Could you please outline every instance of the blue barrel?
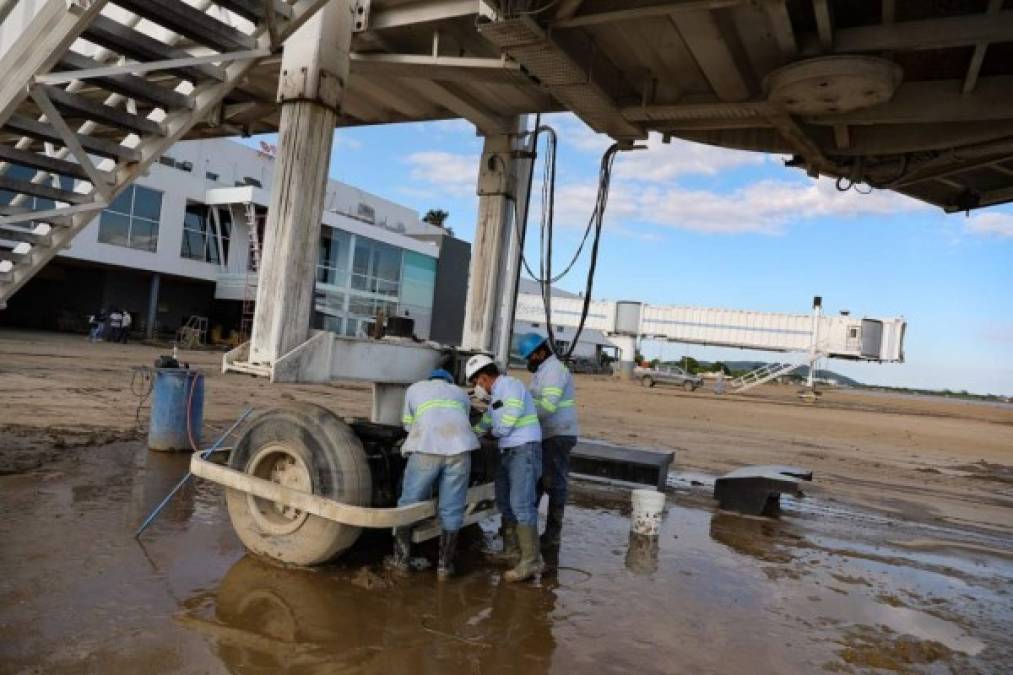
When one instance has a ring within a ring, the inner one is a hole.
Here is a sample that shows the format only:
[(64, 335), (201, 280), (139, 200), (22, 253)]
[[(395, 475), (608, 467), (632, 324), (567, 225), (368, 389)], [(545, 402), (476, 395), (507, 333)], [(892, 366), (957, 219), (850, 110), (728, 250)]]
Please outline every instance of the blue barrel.
[(204, 387), (204, 377), (200, 371), (178, 368), (156, 368), (155, 373), (149, 431), (149, 449), (160, 451), (178, 451), (191, 450), (187, 421), (187, 405), (189, 400), (189, 413), (194, 445), (200, 448), (203, 419)]

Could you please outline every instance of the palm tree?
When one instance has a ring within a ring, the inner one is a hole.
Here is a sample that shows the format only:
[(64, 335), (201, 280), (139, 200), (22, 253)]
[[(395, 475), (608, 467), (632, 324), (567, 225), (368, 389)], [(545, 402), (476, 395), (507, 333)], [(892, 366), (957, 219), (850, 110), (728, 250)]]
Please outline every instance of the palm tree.
[(444, 227), (445, 222), (449, 216), (449, 212), (441, 209), (429, 209), (426, 213), (422, 220), (425, 222), (441, 228)]

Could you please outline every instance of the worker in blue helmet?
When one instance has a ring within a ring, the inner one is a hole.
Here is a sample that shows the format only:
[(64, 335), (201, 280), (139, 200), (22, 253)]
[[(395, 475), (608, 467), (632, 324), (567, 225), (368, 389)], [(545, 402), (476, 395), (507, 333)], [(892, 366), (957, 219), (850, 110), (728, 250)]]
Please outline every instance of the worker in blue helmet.
[[(435, 369), (428, 379), (411, 385), (406, 392), (402, 420), (408, 435), (402, 446), (402, 454), (408, 457), (398, 507), (432, 499), (433, 488), (437, 486), (439, 496), (438, 513), (441, 526), (437, 571), (438, 578), (442, 580), (453, 574), (453, 561), (458, 533), (463, 523), (471, 466), (471, 452), (480, 446), (469, 420), (470, 401), (464, 390), (455, 385), (452, 375), (444, 369)], [(409, 571), (411, 531), (407, 526), (394, 529), (394, 553), (388, 560), (388, 565), (401, 572)]]
[(568, 487), (569, 463), (570, 452), (576, 444), (579, 430), (576, 412), (573, 376), (563, 363), (555, 355), (547, 338), (536, 333), (526, 333), (518, 340), (518, 352), (527, 362), (528, 370), (534, 374), (528, 388), (534, 401), (542, 430), (542, 475), (538, 485), (538, 502), (544, 495), (548, 494), (548, 511), (545, 530), (541, 537), (541, 545), (546, 548), (559, 545)]

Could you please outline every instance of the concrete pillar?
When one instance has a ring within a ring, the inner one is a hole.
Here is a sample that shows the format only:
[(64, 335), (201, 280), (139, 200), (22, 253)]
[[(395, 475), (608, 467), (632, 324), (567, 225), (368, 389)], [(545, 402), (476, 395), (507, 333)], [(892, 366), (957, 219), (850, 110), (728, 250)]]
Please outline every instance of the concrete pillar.
[(260, 268), (250, 353), (250, 362), (270, 364), (305, 341), (309, 335), (312, 296), (318, 253), (321, 223), (334, 129), (348, 74), (352, 23), (351, 0), (332, 0), (287, 40), (284, 47), (278, 98), (282, 105), (278, 150)]
[(609, 340), (619, 348), (619, 357), (618, 368), (614, 374), (621, 379), (628, 380), (633, 379), (633, 370), (635, 365), (636, 343), (636, 337), (625, 335), (615, 335), (609, 336)]
[(156, 272), (152, 274), (149, 289), (149, 297), (145, 330), (145, 337), (152, 340), (155, 336), (155, 326), (157, 322), (157, 312), (160, 284), (160, 274)]
[[(473, 242), (462, 344), (462, 349), (491, 353), (504, 362), (508, 351), (513, 307), (515, 299), (515, 282), (521, 252), (515, 241), (520, 236), (516, 229), (515, 209), (523, 207), (526, 173), (521, 181), (519, 172), (528, 168), (531, 162), (527, 161), (523, 165), (512, 156), (518, 140), (515, 132), (486, 136), (481, 157), (477, 190), (479, 205), (475, 237)], [(512, 128), (522, 131), (527, 117), (521, 117)]]

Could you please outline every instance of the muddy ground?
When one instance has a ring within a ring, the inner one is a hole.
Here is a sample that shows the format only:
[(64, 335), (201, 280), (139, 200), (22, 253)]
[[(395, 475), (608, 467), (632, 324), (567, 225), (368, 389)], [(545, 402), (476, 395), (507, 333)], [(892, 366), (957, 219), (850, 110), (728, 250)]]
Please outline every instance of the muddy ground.
[[(643, 388), (602, 378), (578, 377), (579, 411), (585, 435), (617, 444), (677, 449), (663, 531), (654, 543), (629, 536), (627, 491), (585, 484), (577, 488), (558, 558), (539, 584), (506, 587), (482, 551), (496, 546), (493, 522), (470, 537), (462, 557), (460, 578), (441, 586), (425, 571), (408, 582), (386, 576), (378, 563), (388, 542), (368, 536), (354, 554), (319, 570), (280, 569), (246, 556), (228, 523), (219, 488), (202, 482), (189, 487), (137, 545), (131, 531), (186, 470), (186, 457), (146, 452), (141, 431), (147, 412), (131, 391), (131, 365), (149, 365), (160, 349), (139, 345), (90, 344), (78, 336), (0, 331), (0, 633), (0, 672), (302, 673), (653, 672), (849, 672), (1006, 673), (1013, 662), (1013, 408), (829, 391), (815, 405), (799, 401), (793, 388), (772, 386), (742, 397)], [(369, 413), (369, 389), (361, 385), (284, 386), (215, 371), (221, 354), (189, 351), (184, 358), (207, 370), (206, 439), (225, 426), (246, 406), (264, 407), (295, 399), (319, 402), (353, 416)], [(785, 499), (780, 520), (745, 518), (717, 511), (709, 495), (712, 476), (744, 463), (795, 463), (814, 469), (815, 479), (802, 500)]]

